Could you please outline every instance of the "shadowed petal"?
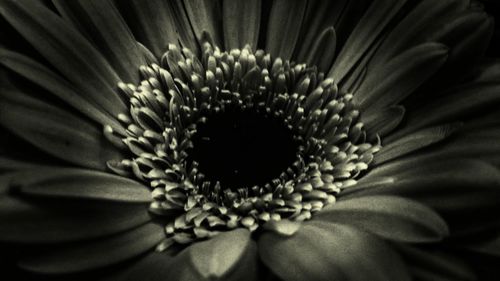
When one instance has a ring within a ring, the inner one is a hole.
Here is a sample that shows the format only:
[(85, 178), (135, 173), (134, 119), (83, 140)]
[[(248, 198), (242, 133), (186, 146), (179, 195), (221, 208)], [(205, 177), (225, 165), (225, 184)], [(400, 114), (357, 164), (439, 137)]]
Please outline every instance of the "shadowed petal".
[(421, 106), (426, 110), (408, 110), (406, 116), (407, 122), (405, 126), (387, 137), (385, 141), (392, 141), (418, 129), (437, 124), (453, 121), (464, 120), (474, 114), (481, 110), (490, 108), (495, 105), (500, 103), (500, 84), (496, 83), (479, 83), (475, 84), (467, 85), (455, 90), (447, 95), (431, 101), (430, 103)]
[(99, 268), (130, 259), (150, 250), (165, 237), (163, 227), (152, 223), (148, 223), (127, 232), (118, 234), (112, 237), (95, 241), (83, 242), (53, 250), (47, 253), (43, 253), (38, 255), (26, 256), (21, 258), (19, 265), (23, 269), (35, 272), (49, 274), (58, 274), (79, 272)]
[(410, 280), (404, 264), (403, 265), (399, 258), (385, 243), (374, 236), (346, 225), (331, 223), (307, 222), (291, 237), (285, 238), (278, 234), (269, 232), (264, 233), (259, 241), (259, 253), (262, 260), (272, 271), (285, 281), (318, 280)]
[(192, 280), (256, 280), (256, 265), (257, 257), (256, 253), (257, 249), (255, 243), (250, 237), (250, 232), (245, 229), (238, 229), (227, 232), (223, 232), (204, 242), (199, 242), (189, 247), (181, 253), (176, 258), (174, 265), (172, 266), (173, 280), (185, 281)]
[(460, 248), (464, 248), (469, 250), (473, 252), (489, 255), (497, 257), (500, 257), (500, 235), (497, 234), (497, 235), (492, 238), (476, 242), (473, 241), (468, 243), (466, 242), (462, 244), (456, 245)]
[(405, 3), (405, 0), (385, 0), (381, 1), (373, 2), (359, 22), (340, 52), (328, 75), (328, 76), (332, 78), (339, 83), (364, 54), (386, 25)]
[(106, 169), (106, 161), (110, 159), (116, 159), (121, 157), (121, 153), (104, 138), (102, 131), (93, 124), (86, 120), (59, 108), (33, 98), (23, 93), (16, 90), (5, 90), (0, 93), (0, 123), (8, 129), (23, 139), (44, 151), (58, 158), (77, 165), (89, 168), (102, 170)]
[(261, 18), (261, 12), (262, 0), (234, 0), (232, 1), (223, 1), (223, 25), (225, 48), (228, 50), (236, 48), (244, 48), (246, 44), (249, 44), (253, 50), (257, 50), (257, 42), (259, 37), (259, 33)]
[(328, 71), (334, 59), (336, 44), (336, 36), (335, 31), (333, 27), (326, 28), (321, 34), (320, 33), (311, 46), (311, 49), (309, 49), (307, 54), (303, 61), (309, 65), (317, 66), (319, 70), (323, 72)]
[(423, 43), (424, 41), (418, 38), (419, 34), (429, 34), (429, 29), (442, 28), (445, 21), (449, 20), (450, 16), (454, 16), (460, 12), (465, 10), (469, 4), (467, 0), (443, 0), (438, 2), (433, 0), (423, 0), (418, 3), (415, 8), (410, 11), (397, 25), (388, 35), (373, 58), (373, 64), (380, 64), (390, 59), (407, 49), (409, 49), (413, 46)]
[(118, 176), (106, 173), (77, 169), (69, 169), (60, 168), (56, 169), (46, 169), (33, 171), (27, 178), (11, 181), (11, 185), (15, 186), (22, 195), (41, 197), (84, 199), (104, 200), (135, 203), (149, 203), (151, 200), (151, 194), (148, 188), (142, 184), (132, 180)]
[(400, 243), (396, 248), (408, 265), (408, 269), (414, 278), (414, 280), (429, 281), (450, 281), (454, 280), (469, 281), (478, 280), (471, 268), (458, 258), (440, 251), (421, 249), (412, 246), (408, 246)]
[(436, 89), (448, 89), (450, 84), (456, 83), (458, 77), (463, 76), (465, 71), (472, 68), (474, 64), (478, 62), (481, 56), (483, 56), (493, 33), (494, 23), (491, 17), (482, 11), (467, 11), (456, 16), (453, 20), (449, 20), (440, 28), (435, 28), (425, 34), (422, 40), (429, 41), (436, 41), (445, 44), (450, 48), (448, 59), (442, 68), (424, 85), (419, 90), (407, 103), (409, 105), (420, 105), (418, 101), (425, 98), (432, 99), (436, 99), (443, 91), (436, 93)]
[(395, 105), (409, 95), (431, 76), (443, 65), (447, 58), (448, 48), (444, 45), (436, 43), (426, 43), (408, 50), (386, 63), (379, 65), (369, 65), (367, 75), (357, 91), (354, 94), (354, 100), (365, 112), (373, 112), (385, 107)]
[[(348, 1), (342, 0), (336, 1), (309, 0), (307, 4), (307, 9), (303, 21), (301, 33), (299, 36), (299, 40), (300, 44), (297, 45), (295, 51), (297, 54), (296, 61), (300, 62), (304, 62), (306, 57), (312, 53), (311, 48), (318, 38), (327, 28), (332, 27), (335, 33), (335, 27)], [(336, 53), (335, 47), (336, 43), (336, 34), (335, 36), (335, 43), (333, 49), (328, 49), (328, 54), (333, 59)], [(329, 61), (329, 66), (325, 69), (321, 69), (321, 71), (325, 72), (329, 70), (333, 61)]]
[(9, 157), (2, 157), (4, 156), (0, 157), (0, 170), (1, 172), (8, 171), (12, 170), (12, 171), (25, 169), (34, 168), (38, 167), (41, 164), (34, 162), (21, 160)]
[(44, 57), (79, 89), (87, 95), (107, 112), (114, 116), (126, 111), (125, 104), (115, 91), (115, 86), (119, 79), (117, 75), (101, 54), (77, 31), (48, 9), (40, 1), (32, 0), (23, 0), (17, 1), (5, 0), (0, 7), (0, 14), (22, 34)]
[(463, 133), (447, 142), (446, 145), (437, 148), (429, 153), (430, 155), (439, 153), (439, 156), (443, 158), (449, 158), (468, 157), (478, 159), (492, 164), (500, 168), (500, 142), (498, 141), (500, 138), (500, 132), (496, 124), (495, 127), (486, 128), (483, 130), (472, 130), (463, 132)]
[(140, 51), (132, 34), (124, 20), (111, 0), (95, 0), (73, 1), (65, 1), (55, 0), (54, 4), (65, 19), (69, 21), (87, 36), (103, 54), (119, 75), (122, 80), (137, 84), (139, 76), (138, 68), (146, 62)]
[(444, 125), (422, 129), (413, 133), (396, 140), (388, 143), (383, 146), (378, 153), (374, 155), (374, 165), (379, 165), (383, 163), (403, 156), (410, 153), (424, 148), (442, 141), (455, 132), (460, 126), (459, 124), (448, 124)]
[(0, 177), (0, 241), (35, 243), (53, 243), (83, 240), (108, 235), (132, 228), (150, 220), (146, 205), (126, 204), (98, 201), (86, 202), (78, 201), (53, 203), (53, 201), (26, 201), (7, 193), (14, 185), (49, 176), (54, 173), (54, 169), (39, 169), (32, 171), (20, 172), (7, 174)]
[[(159, 58), (166, 50), (166, 46), (170, 43), (177, 44), (179, 39), (177, 32), (177, 27), (174, 18), (173, 12), (168, 1), (156, 0), (141, 1), (143, 0), (133, 0), (131, 1), (117, 1), (116, 5), (120, 7), (123, 14), (134, 34), (138, 39), (142, 43), (153, 52), (155, 56)], [(182, 29), (184, 35), (192, 32)]]
[(422, 35), (427, 41), (440, 42), (450, 47), (450, 56), (443, 74), (456, 73), (456, 69), (461, 69), (470, 64), (483, 55), (489, 43), (493, 29), (493, 19), (483, 11), (477, 12), (473, 11), (459, 14), (454, 20), (447, 23), (440, 28), (436, 28), (431, 32)]
[(270, 14), (267, 30), (266, 51), (270, 53), (274, 57), (279, 57), (285, 60), (289, 60), (294, 52), (299, 35), (300, 28), (304, 15), (307, 1), (276, 0), (273, 3)]
[(334, 222), (354, 226), (380, 236), (387, 239), (404, 242), (434, 242), (439, 241), (448, 235), (448, 228), (445, 222), (431, 209), (422, 204), (403, 198), (392, 196), (366, 196), (353, 199), (341, 200), (334, 204), (328, 206), (322, 210), (315, 216), (313, 220)]
[(104, 111), (91, 99), (86, 95), (76, 90), (70, 83), (60, 76), (41, 64), (19, 53), (3, 49), (0, 49), (0, 63), (7, 67), (18, 74), (28, 79), (44, 89), (49, 93), (61, 99), (90, 118), (104, 126), (109, 125), (119, 132), (124, 133), (125, 131), (115, 118), (112, 117)]
[(405, 112), (405, 108), (402, 106), (393, 106), (372, 113), (367, 115), (361, 115), (361, 119), (366, 128), (369, 135), (373, 135), (377, 134), (381, 137), (385, 136), (391, 132), (400, 124), (403, 119)]
[(406, 197), (422, 203), (434, 209), (443, 217), (450, 227), (451, 234), (467, 233), (489, 227), (493, 223), (499, 224), (496, 212), (500, 206), (500, 198), (497, 194), (500, 186), (500, 172), (494, 167), (481, 161), (464, 159), (456, 159), (436, 161), (416, 158), (403, 161), (395, 161), (381, 166), (362, 179), (368, 181), (374, 177), (389, 176), (393, 178), (393, 183), (373, 188), (362, 189), (345, 195), (346, 198), (374, 195), (392, 195)]
[(222, 46), (221, 21), (221, 17), (222, 9), (219, 1), (205, 0), (183, 0), (184, 4), (188, 18), (189, 18), (191, 25), (197, 38), (200, 43), (208, 38), (203, 38), (205, 33), (209, 34), (212, 41), (211, 43), (216, 46)]
[(135, 263), (119, 271), (120, 272), (113, 276), (108, 280), (117, 281), (135, 281), (139, 280), (156, 281), (161, 281), (170, 280), (171, 272), (170, 267), (172, 263), (176, 257), (171, 256), (166, 253), (152, 252), (146, 256), (141, 258)]

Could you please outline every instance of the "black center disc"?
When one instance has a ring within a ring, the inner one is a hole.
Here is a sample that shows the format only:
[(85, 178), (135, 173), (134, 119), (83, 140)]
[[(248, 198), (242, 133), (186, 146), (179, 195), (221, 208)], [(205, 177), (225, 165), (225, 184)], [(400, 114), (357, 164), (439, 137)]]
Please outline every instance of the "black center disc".
[(219, 180), (223, 189), (235, 190), (242, 187), (251, 187), (255, 185), (262, 185), (277, 177), (295, 161), (298, 144), (293, 139), (293, 134), (281, 121), (275, 118), (266, 117), (250, 110), (228, 109), (223, 113), (218, 113), (208, 116), (208, 122), (198, 126), (198, 131), (193, 138), (194, 147), (189, 154), (192, 161), (199, 162), (199, 171), (205, 174), (206, 179), (214, 183)]

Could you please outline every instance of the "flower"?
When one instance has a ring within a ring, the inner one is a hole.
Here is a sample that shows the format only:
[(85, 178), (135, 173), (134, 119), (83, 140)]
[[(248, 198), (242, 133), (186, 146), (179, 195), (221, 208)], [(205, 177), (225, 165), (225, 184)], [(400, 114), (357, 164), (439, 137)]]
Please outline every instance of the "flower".
[(0, 50), (2, 77), (0, 121), (5, 136), (0, 158), (0, 237), (9, 259), (32, 278), (100, 278), (118, 280), (473, 280), (500, 255), (497, 212), (499, 207), (498, 132), (499, 75), (497, 62), (483, 58), (494, 24), (477, 1), (339, 1), (239, 0), (131, 1), (91, 0), (67, 1), (3, 0), (0, 9), (7, 35)]

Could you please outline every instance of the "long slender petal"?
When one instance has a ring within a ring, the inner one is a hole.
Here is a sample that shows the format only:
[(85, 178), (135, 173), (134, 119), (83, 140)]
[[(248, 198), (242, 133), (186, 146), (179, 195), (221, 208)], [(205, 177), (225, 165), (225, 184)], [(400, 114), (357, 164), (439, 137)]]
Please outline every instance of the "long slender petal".
[(33, 200), (27, 201), (9, 194), (15, 185), (54, 173), (54, 167), (7, 174), (0, 177), (0, 241), (34, 243), (57, 243), (84, 240), (109, 235), (133, 228), (150, 220), (146, 206), (135, 204), (126, 204), (114, 202), (92, 201), (93, 202), (73, 201), (61, 202), (52, 205), (52, 201), (39, 201)]
[(438, 28), (442, 27), (444, 22), (450, 18), (450, 16), (454, 16), (460, 12), (465, 10), (469, 4), (467, 0), (444, 0), (437, 2), (433, 0), (423, 0), (418, 3), (396, 26), (389, 34), (380, 47), (373, 59), (373, 64), (381, 64), (401, 53), (405, 50), (422, 43), (426, 41), (416, 39), (420, 34), (429, 34), (429, 29)]
[(151, 194), (147, 187), (135, 181), (125, 178), (107, 173), (77, 169), (70, 169), (59, 168), (55, 169), (45, 169), (40, 171), (38, 175), (36, 171), (23, 181), (11, 182), (22, 195), (28, 196), (56, 198), (60, 197), (64, 198), (104, 200), (135, 203), (149, 203), (151, 200)]
[(473, 252), (484, 254), (496, 257), (500, 257), (500, 235), (496, 234), (498, 235), (491, 237), (493, 238), (487, 238), (483, 239), (480, 241), (471, 241), (471, 242), (458, 245), (457, 247), (467, 249)]
[(9, 91), (5, 90), (0, 93), (0, 124), (1, 124), (23, 139), (44, 151), (58, 158), (80, 166), (102, 170), (106, 169), (106, 161), (113, 159), (120, 159), (122, 154), (105, 139), (100, 129), (92, 123), (78, 116), (56, 107), (30, 97), (24, 93), (14, 90)]
[(382, 147), (378, 153), (374, 155), (374, 165), (379, 165), (383, 163), (419, 150), (442, 141), (450, 136), (461, 125), (455, 124), (447, 124), (445, 125), (432, 127), (423, 129), (403, 137), (387, 144)]
[(47, 253), (22, 257), (19, 263), (20, 268), (27, 270), (40, 273), (53, 274), (74, 273), (108, 266), (137, 256), (151, 249), (165, 237), (163, 227), (152, 223), (148, 223), (125, 233), (121, 233), (106, 239), (101, 239), (96, 241), (82, 242), (76, 245), (64, 246), (59, 249), (55, 249)]
[(395, 15), (405, 3), (405, 0), (384, 0), (382, 1), (373, 2), (372, 4), (361, 19), (356, 27), (352, 32), (348, 40), (342, 48), (342, 50), (328, 74), (329, 77), (333, 78), (336, 82), (340, 82), (367, 50), (387, 24)]
[(377, 134), (382, 137), (385, 136), (391, 132), (400, 124), (403, 119), (405, 112), (405, 108), (402, 106), (392, 106), (379, 111), (373, 112), (370, 114), (365, 115), (361, 114), (361, 119), (365, 126), (369, 135), (373, 135)]
[(500, 199), (497, 195), (500, 184), (500, 173), (498, 169), (482, 161), (463, 159), (450, 159), (438, 161), (430, 161), (424, 158), (421, 160), (417, 159), (399, 160), (380, 166), (362, 180), (367, 182), (371, 178), (389, 176), (393, 179), (392, 183), (374, 188), (366, 188), (345, 195), (346, 198), (374, 195), (387, 195), (400, 196), (420, 202), (436, 210), (445, 220), (448, 224), (452, 235), (460, 235), (478, 231), (494, 224), (498, 225), (498, 219), (496, 213), (500, 205)]
[(126, 111), (126, 105), (115, 90), (115, 86), (119, 79), (117, 75), (102, 55), (73, 27), (65, 23), (62, 19), (52, 12), (39, 1), (33, 0), (23, 0), (17, 1), (5, 0), (0, 7), (0, 13), (37, 50), (58, 70), (80, 90), (90, 97), (107, 112), (115, 116)]
[[(179, 38), (173, 12), (168, 1), (156, 0), (140, 1), (142, 0), (134, 0), (130, 1), (116, 1), (117, 6), (120, 8), (136, 37), (149, 49), (159, 58), (165, 51), (169, 43), (178, 44)], [(192, 31), (185, 29), (183, 33), (187, 34)], [(186, 45), (191, 49), (192, 45)]]
[(255, 268), (257, 260), (257, 248), (255, 243), (250, 237), (250, 232), (245, 229), (239, 229), (219, 234), (205, 242), (197, 243), (189, 247), (178, 256), (172, 268), (172, 273), (171, 278), (181, 281), (198, 280), (256, 280), (256, 272)]
[(447, 57), (448, 49), (445, 45), (436, 43), (426, 43), (413, 48), (406, 51), (389, 62), (381, 65), (374, 65), (373, 68), (369, 68), (368, 74), (354, 95), (355, 102), (359, 104), (360, 108), (370, 112), (376, 111), (388, 106), (395, 105), (409, 95), (437, 71), (444, 63)]
[[(297, 53), (296, 60), (299, 62), (303, 62), (307, 56), (311, 53), (311, 48), (316, 41), (319, 35), (324, 32), (325, 28), (333, 27), (335, 32), (335, 25), (338, 21), (347, 3), (346, 0), (336, 1), (309, 0), (307, 4), (307, 10), (306, 10), (302, 26), (301, 34), (299, 36), (299, 40), (300, 44), (297, 45), (295, 52)], [(330, 50), (329, 56), (335, 57), (336, 52), (335, 48)], [(329, 70), (330, 64), (327, 69), (321, 71), (325, 72)]]
[(336, 36), (335, 31), (333, 27), (329, 27), (324, 30), (318, 36), (311, 46), (309, 50), (308, 54), (303, 61), (309, 65), (317, 66), (320, 71), (325, 72), (329, 70), (334, 59), (336, 44)]
[(367, 233), (345, 225), (332, 223), (307, 222), (293, 236), (285, 238), (278, 234), (270, 232), (263, 233), (259, 241), (259, 253), (262, 260), (270, 269), (282, 279), (288, 281), (319, 280), (410, 280), (409, 276), (404, 265), (399, 258), (385, 243), (374, 236)]
[(433, 210), (426, 206), (411, 200), (394, 196), (368, 196), (360, 198), (341, 200), (334, 204), (328, 206), (316, 215), (313, 220), (333, 222), (354, 226), (372, 233), (387, 239), (403, 242), (434, 242), (439, 241), (448, 235), (448, 228), (446, 224)]
[(405, 126), (388, 137), (386, 141), (391, 141), (419, 129), (433, 125), (446, 122), (463, 120), (478, 112), (478, 111), (490, 108), (495, 105), (500, 103), (500, 84), (496, 83), (478, 83), (476, 84), (466, 85), (438, 99), (432, 100), (430, 103), (421, 105), (426, 110), (408, 110), (406, 116), (407, 121)]
[(409, 266), (408, 268), (415, 280), (430, 281), (445, 281), (458, 280), (469, 281), (478, 280), (474, 272), (468, 265), (458, 258), (452, 255), (444, 253), (443, 251), (420, 249), (416, 247), (400, 244), (397, 248), (399, 252)]
[(77, 27), (82, 33), (88, 37), (103, 54), (119, 75), (122, 80), (136, 84), (139, 80), (139, 67), (146, 62), (138, 47), (136, 41), (124, 20), (111, 0), (99, 0), (67, 1), (55, 0), (54, 4), (63, 17)]
[(157, 281), (161, 281), (170, 280), (171, 273), (170, 268), (171, 264), (176, 258), (168, 253), (162, 252), (152, 252), (146, 256), (139, 258), (139, 260), (131, 265), (124, 268), (115, 274), (107, 278), (106, 280), (119, 281), (135, 281), (140, 280)]
[(275, 0), (273, 3), (271, 10), (267, 29), (266, 46), (266, 51), (270, 53), (273, 57), (279, 57), (285, 60), (291, 59), (293, 53), (299, 36), (300, 27), (304, 16), (307, 1)]
[(46, 67), (30, 58), (19, 53), (3, 49), (0, 49), (0, 63), (22, 76), (43, 88), (49, 93), (61, 99), (90, 118), (104, 126), (109, 125), (119, 132), (124, 133), (125, 131), (115, 118), (111, 116), (101, 109), (96, 103), (83, 93), (78, 91), (66, 80)]
[(261, 12), (262, 0), (235, 0), (233, 1), (223, 1), (223, 21), (224, 41), (226, 50), (237, 48), (244, 48), (246, 44), (249, 44), (253, 50), (257, 50), (257, 44), (259, 36), (261, 17)]
[(207, 39), (204, 34), (209, 34), (212, 44), (218, 46), (222, 46), (221, 21), (220, 23), (222, 10), (219, 1), (205, 0), (184, 0), (184, 5), (191, 24), (199, 43)]

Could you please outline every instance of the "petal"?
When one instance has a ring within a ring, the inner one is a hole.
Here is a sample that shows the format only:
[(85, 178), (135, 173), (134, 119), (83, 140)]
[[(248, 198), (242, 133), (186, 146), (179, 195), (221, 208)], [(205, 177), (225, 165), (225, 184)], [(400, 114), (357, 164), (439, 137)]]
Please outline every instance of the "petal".
[(481, 239), (481, 241), (476, 242), (472, 241), (468, 243), (467, 242), (463, 244), (462, 243), (458, 245), (458, 247), (467, 249), (473, 252), (489, 255), (496, 257), (500, 257), (500, 235), (497, 234), (497, 235), (492, 238), (488, 239)]
[(352, 32), (350, 36), (340, 52), (327, 77), (333, 78), (336, 82), (340, 82), (345, 76), (364, 54), (379, 35), (387, 24), (395, 15), (405, 3), (405, 0), (383, 0), (381, 1), (373, 2)]
[(223, 25), (225, 48), (229, 50), (237, 48), (242, 49), (247, 44), (251, 45), (252, 50), (256, 50), (259, 36), (259, 32), (261, 17), (261, 12), (262, 0), (235, 0), (233, 1), (223, 1)]
[(60, 165), (65, 162), (58, 161), (49, 155), (41, 151), (29, 143), (21, 139), (5, 129), (1, 129), (0, 132), (1, 137), (0, 140), (0, 172), (11, 171), (15, 171), (21, 169), (23, 169), (28, 166), (43, 166)]
[(14, 1), (8, 0), (1, 3), (0, 14), (22, 34), (33, 46), (39, 52), (60, 72), (80, 90), (90, 97), (97, 104), (113, 116), (127, 111), (126, 105), (115, 90), (115, 86), (119, 79), (117, 75), (105, 59), (80, 33), (69, 25), (43, 5), (41, 1), (27, 0)]
[[(121, 10), (135, 35), (146, 47), (152, 51), (157, 58), (161, 57), (169, 43), (177, 44), (179, 39), (177, 32), (177, 27), (174, 19), (173, 10), (171, 9), (169, 1), (155, 0), (141, 1), (143, 0), (133, 0), (131, 1), (117, 1), (116, 4)], [(189, 34), (191, 29), (181, 29), (183, 34)], [(185, 45), (186, 47), (191, 48), (191, 45)]]
[(389, 175), (393, 178), (393, 183), (374, 188), (362, 189), (344, 196), (347, 198), (374, 195), (392, 195), (406, 197), (422, 203), (436, 210), (445, 220), (449, 224), (451, 235), (456, 235), (491, 228), (491, 224), (498, 224), (498, 219), (496, 215), (500, 206), (500, 199), (498, 192), (500, 185), (500, 172), (494, 167), (481, 161), (465, 159), (455, 159), (436, 161), (430, 161), (424, 158), (420, 160), (395, 161), (375, 169), (362, 180), (367, 181), (374, 177), (381, 177)]
[(476, 64), (474, 68), (471, 72), (471, 82), (475, 83), (482, 82), (500, 82), (500, 60), (496, 59), (489, 58)]
[(420, 106), (426, 110), (408, 110), (406, 115), (407, 121), (405, 127), (391, 135), (386, 138), (387, 141), (391, 141), (407, 134), (421, 128), (431, 126), (437, 124), (462, 120), (466, 120), (475, 114), (485, 109), (491, 108), (500, 102), (500, 84), (494, 83), (479, 83), (475, 84), (467, 85), (455, 90), (450, 94), (437, 99), (433, 99), (429, 104), (424, 104)]
[(300, 28), (306, 7), (307, 1), (275, 0), (277, 1), (273, 1), (269, 17), (269, 21), (267, 25), (267, 29), (266, 46), (265, 50), (273, 56), (274, 58), (279, 57), (284, 60), (288, 60), (291, 59), (293, 53), (300, 33)]
[(493, 27), (493, 20), (484, 11), (471, 11), (469, 12), (461, 13), (440, 28), (433, 29), (433, 31), (422, 35), (426, 37), (427, 41), (431, 41), (443, 43), (451, 48), (450, 62), (457, 60), (464, 60), (470, 62), (471, 58), (473, 61), (477, 56), (481, 56), (487, 48)]
[(422, 129), (399, 139), (384, 145), (377, 154), (374, 155), (374, 165), (379, 165), (383, 163), (403, 156), (410, 153), (440, 142), (447, 138), (451, 135), (459, 128), (460, 124), (447, 124), (445, 125)]
[(469, 133), (455, 137), (447, 142), (445, 146), (439, 148), (437, 152), (441, 158), (449, 158), (468, 157), (481, 160), (492, 164), (499, 168), (500, 164), (500, 144), (498, 141), (500, 137), (500, 131), (493, 129), (487, 130), (489, 135), (481, 135), (482, 131), (473, 131)]
[(394, 130), (401, 122), (405, 114), (405, 108), (402, 106), (391, 106), (383, 109), (379, 111), (373, 112), (367, 115), (362, 114), (361, 119), (369, 135), (373, 135), (377, 134), (382, 137), (385, 136)]
[(117, 120), (108, 114), (97, 105), (85, 94), (77, 91), (69, 82), (41, 64), (21, 54), (7, 50), (0, 49), (0, 63), (7, 67), (11, 70), (24, 77), (46, 90), (50, 94), (54, 95), (90, 118), (102, 125), (110, 125), (119, 132), (125, 133), (123, 127), (117, 121)]
[(467, 281), (478, 280), (470, 267), (458, 258), (440, 251), (422, 249), (401, 244), (397, 246), (398, 251), (408, 264), (408, 268), (415, 280), (430, 281), (449, 281), (456, 280)]
[(415, 243), (440, 241), (448, 235), (448, 228), (446, 224), (433, 210), (426, 206), (411, 200), (394, 196), (367, 196), (353, 199), (341, 200), (326, 207), (315, 215), (314, 220), (331, 222), (349, 225), (365, 230), (386, 239), (403, 242)]
[(125, 233), (118, 234), (109, 238), (86, 242), (81, 242), (74, 245), (66, 246), (43, 253), (22, 257), (18, 265), (23, 269), (39, 273), (50, 274), (60, 274), (80, 272), (99, 268), (115, 264), (137, 256), (150, 250), (165, 237), (163, 227), (152, 223), (148, 223)]
[(151, 200), (151, 194), (147, 187), (135, 181), (118, 176), (105, 173), (80, 169), (72, 169), (59, 168), (55, 169), (34, 170), (24, 179), (19, 179), (11, 181), (11, 185), (15, 187), (21, 195), (28, 196), (61, 198), (86, 199), (104, 200), (135, 203), (149, 203)]
[(139, 67), (145, 63), (144, 58), (140, 52), (135, 40), (131, 32), (115, 6), (111, 0), (103, 0), (67, 1), (55, 0), (54, 3), (57, 9), (64, 19), (70, 22), (76, 27), (96, 45), (119, 75), (122, 80), (132, 83), (139, 83)]
[(440, 28), (435, 29), (425, 36), (429, 36), (426, 40), (431, 41), (435, 41), (446, 44), (450, 48), (449, 57), (445, 65), (421, 91), (418, 96), (423, 96), (432, 94), (431, 89), (446, 87), (450, 84), (456, 82), (456, 77), (464, 74), (462, 69), (470, 69), (483, 55), (489, 45), (490, 40), (493, 33), (494, 25), (493, 19), (484, 12), (480, 11), (473, 11), (475, 12), (464, 13), (452, 21), (449, 21)]
[(172, 278), (179, 281), (188, 280), (255, 280), (257, 255), (256, 255), (257, 249), (255, 243), (250, 237), (250, 232), (244, 228), (221, 233), (210, 239), (204, 242), (198, 242), (190, 246), (176, 257), (176, 263), (172, 267), (173, 273)]
[(291, 221), (287, 219), (282, 219), (284, 220), (276, 221), (272, 220), (268, 222), (263, 225), (263, 228), (267, 230), (283, 236), (286, 237), (294, 235), (300, 228), (302, 223), (294, 221)]
[[(346, 0), (338, 1), (309, 0), (307, 6), (307, 10), (306, 10), (300, 33), (298, 42), (302, 42), (297, 45), (295, 51), (297, 54), (296, 61), (300, 62), (304, 62), (306, 57), (310, 54), (311, 47), (318, 41), (318, 36), (324, 32), (324, 30), (330, 27), (334, 28), (334, 32), (336, 31), (334, 27), (338, 21), (347, 3)], [(333, 58), (336, 53), (334, 48), (332, 49), (328, 49), (329, 55)], [(325, 72), (330, 69), (332, 61), (331, 60), (326, 70), (321, 70)]]
[(40, 149), (56, 157), (77, 165), (89, 168), (102, 170), (106, 169), (105, 162), (111, 159), (121, 159), (121, 153), (104, 138), (102, 131), (98, 129), (95, 125), (78, 116), (33, 98), (16, 90), (5, 90), (0, 93), (0, 123), (15, 134)]
[(360, 107), (370, 112), (377, 111), (385, 107), (397, 104), (402, 100), (409, 95), (431, 76), (443, 65), (447, 58), (448, 48), (444, 45), (437, 43), (426, 43), (408, 50), (386, 63), (379, 65), (368, 65), (368, 73), (358, 90), (354, 94), (354, 100)]
[(34, 162), (26, 161), (25, 161), (8, 157), (6, 157), (0, 156), (0, 172), (9, 171), (21, 170), (24, 169), (35, 168), (39, 166), (40, 165)]
[(203, 38), (205, 33), (209, 34), (212, 41), (211, 43), (216, 46), (223, 46), (221, 38), (220, 30), (222, 30), (220, 21), (222, 10), (219, 1), (205, 0), (183, 0), (185, 9), (196, 36), (199, 42), (203, 42), (206, 38)]
[(441, 29), (446, 21), (450, 19), (450, 15), (454, 15), (466, 9), (469, 4), (467, 0), (443, 0), (438, 2), (433, 0), (422, 0), (405, 16), (389, 34), (380, 47), (373, 59), (373, 64), (381, 64), (385, 61), (387, 61), (405, 50), (409, 49), (413, 46), (423, 43), (423, 40), (416, 40), (415, 35), (428, 34), (430, 29)]
[(119, 272), (113, 276), (108, 279), (115, 281), (135, 281), (139, 280), (158, 281), (162, 281), (169, 280), (171, 273), (170, 266), (175, 258), (172, 256), (164, 252), (151, 252), (147, 256), (139, 258), (139, 260), (133, 264), (124, 268), (120, 268)]
[(0, 241), (34, 243), (49, 243), (75, 241), (99, 237), (116, 233), (132, 228), (150, 220), (146, 206), (135, 204), (121, 204), (114, 202), (107, 202), (95, 201), (89, 202), (77, 201), (59, 202), (55, 204), (51, 201), (25, 201), (12, 195), (6, 195), (13, 183), (27, 181), (33, 176), (40, 176), (44, 169), (35, 171), (20, 172), (2, 176), (0, 180), (0, 205)]
[(331, 223), (307, 222), (291, 237), (285, 238), (278, 234), (269, 232), (263, 233), (258, 243), (260, 256), (265, 265), (281, 278), (286, 281), (317, 280), (410, 280), (404, 264), (399, 258), (385, 243), (374, 236), (346, 225)]
[(303, 62), (309, 65), (313, 65), (318, 67), (319, 71), (325, 72), (325, 71), (329, 70), (334, 59), (336, 44), (336, 36), (335, 31), (333, 27), (326, 28), (321, 34), (320, 33), (311, 46), (308, 53), (304, 59)]

